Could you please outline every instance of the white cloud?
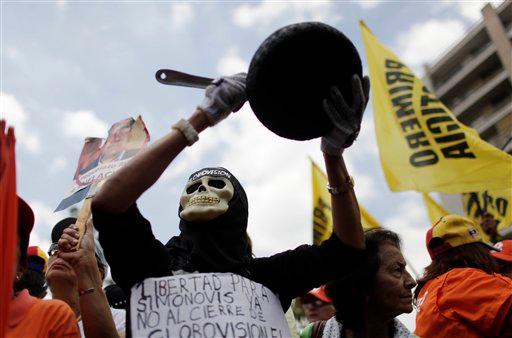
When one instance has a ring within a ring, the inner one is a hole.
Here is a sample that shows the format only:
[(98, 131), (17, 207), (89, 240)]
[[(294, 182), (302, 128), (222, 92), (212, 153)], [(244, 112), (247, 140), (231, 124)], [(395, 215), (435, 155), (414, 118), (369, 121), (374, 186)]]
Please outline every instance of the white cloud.
[(234, 23), (241, 27), (252, 27), (258, 24), (267, 24), (272, 21), (276, 19), (288, 8), (289, 8), (289, 4), (282, 2), (278, 2), (276, 3), (268, 1), (264, 1), (259, 4), (255, 5), (246, 4), (242, 5), (235, 9), (234, 14)]
[(341, 16), (333, 14), (332, 5), (332, 1), (302, 2), (277, 2), (265, 0), (257, 4), (245, 4), (241, 5), (234, 10), (233, 20), (236, 25), (242, 27), (259, 27), (268, 25), (285, 16), (292, 21), (320, 21), (324, 22), (329, 21), (338, 21)]
[(229, 75), (241, 72), (248, 72), (248, 62), (243, 59), (239, 56), (236, 48), (230, 48), (227, 52), (219, 61), (216, 69), (218, 74), (223, 75)]
[(453, 19), (431, 19), (424, 22), (415, 24), (408, 30), (397, 37), (395, 50), (398, 56), (402, 60), (420, 76), (423, 72), (421, 66), (425, 63), (432, 63), (443, 52), (455, 42), (462, 37), (465, 32), (465, 25), (461, 20)]
[(33, 132), (32, 131), (33, 135), (27, 135), (23, 132), (18, 134), (23, 138), (20, 141), (22, 145), (24, 145), (30, 152), (35, 153), (39, 153), (40, 149), (40, 140), (38, 135)]
[(462, 17), (469, 20), (474, 22), (482, 19), (481, 10), (487, 3), (491, 3), (495, 8), (499, 6), (503, 1), (476, 0), (466, 1), (461, 1), (445, 0), (444, 3), (446, 5), (454, 6)]
[[(229, 147), (229, 143), (232, 143), (236, 139), (238, 135), (235, 129), (237, 125), (233, 120), (233, 117), (229, 117), (226, 121), (221, 122), (222, 127), (209, 128), (202, 132), (199, 137), (199, 141), (195, 144), (192, 149), (187, 148), (181, 153), (179, 155), (162, 175), (163, 180), (168, 181), (184, 175), (188, 178), (188, 175), (197, 169), (203, 159), (215, 160), (212, 158), (217, 155), (219, 149), (224, 149)], [(206, 166), (217, 166), (217, 163), (207, 163)]]
[[(375, 181), (373, 177), (368, 175), (358, 174), (355, 180), (357, 180), (357, 184), (355, 185), (354, 189), (357, 195), (357, 197), (360, 203), (365, 204), (371, 199), (375, 198), (378, 194), (375, 188)], [(354, 173), (356, 171), (352, 170), (350, 172)]]
[(350, 159), (355, 161), (356, 160), (366, 159), (370, 156), (376, 158), (378, 157), (378, 150), (375, 132), (374, 122), (372, 114), (371, 102), (369, 102), (361, 125), (361, 129), (358, 137), (354, 143), (351, 147), (352, 150), (347, 152), (346, 156)]
[(45, 203), (38, 200), (34, 200), (29, 202), (35, 216), (35, 224), (30, 236), (30, 246), (40, 246), (43, 250), (47, 251), (49, 247), (51, 240), (51, 231), (54, 225), (63, 218), (68, 217), (67, 211), (63, 211), (54, 213), (52, 208)]
[(4, 92), (0, 92), (0, 118), (6, 120), (8, 125), (14, 127), (17, 141), (28, 150), (33, 153), (38, 153), (40, 150), (40, 141), (39, 137), (35, 131), (27, 129), (27, 125), (29, 120), (29, 116), (25, 111), (20, 102), (12, 95)]
[(364, 9), (372, 9), (378, 6), (378, 5), (383, 2), (380, 0), (361, 0), (357, 1), (360, 7)]
[(64, 9), (67, 5), (67, 0), (56, 0), (55, 3), (57, 5), (58, 9)]
[(108, 124), (97, 116), (93, 111), (85, 110), (79, 110), (81, 111), (66, 112), (62, 121), (62, 127), (66, 136), (77, 137), (83, 139), (87, 137), (106, 137), (108, 130)]
[(370, 106), (364, 115), (359, 136), (350, 149), (344, 152), (344, 157), (348, 170), (354, 176), (355, 182), (355, 189), (359, 202), (364, 206), (378, 195), (378, 191), (376, 188), (376, 181), (373, 172), (368, 172), (367, 162), (371, 161), (378, 164), (378, 151), (373, 119)]
[(431, 262), (425, 245), (425, 235), (429, 227), (428, 218), (425, 207), (420, 194), (412, 192), (402, 193), (406, 197), (405, 201), (397, 204), (395, 215), (385, 220), (385, 226), (399, 234), (402, 240), (402, 250), (406, 259), (410, 262), (414, 262), (414, 268), (420, 275), (426, 266)]
[(189, 174), (198, 169), (198, 166), (203, 158), (208, 158), (209, 153), (215, 153), (214, 149), (221, 143), (221, 138), (212, 137), (213, 133), (206, 131), (200, 134), (200, 141), (195, 145), (193, 150), (186, 149), (179, 155), (162, 175), (162, 180), (167, 181), (172, 180), (180, 177)]
[(35, 215), (35, 223), (40, 227), (44, 227), (51, 228), (55, 224), (64, 217), (59, 213), (54, 213), (52, 208), (43, 202), (38, 200), (30, 201), (30, 205)]
[(285, 168), (275, 167), (271, 174), (244, 183), (249, 199), (249, 224), (248, 231), (253, 241), (255, 254), (259, 256), (266, 256), (290, 249), (305, 243), (312, 243), (312, 227), (310, 173), (307, 157), (298, 155), (294, 162), (294, 170), (290, 170), (293, 164)]
[(184, 174), (191, 171), (191, 167), (194, 163), (189, 160), (190, 156), (183, 155), (183, 157), (180, 153), (180, 156), (174, 160), (172, 164), (165, 170), (159, 180), (165, 181), (169, 181), (175, 179)]
[(12, 59), (16, 59), (20, 57), (21, 55), (20, 51), (18, 49), (11, 46), (7, 47), (5, 47), (5, 50), (6, 56)]
[(50, 173), (54, 173), (59, 172), (66, 168), (68, 164), (68, 162), (65, 157), (61, 156), (58, 156), (53, 160), (48, 168), (48, 169)]
[(192, 4), (188, 3), (173, 3), (171, 6), (171, 27), (176, 30), (180, 30), (184, 28), (193, 21), (194, 17), (194, 10)]

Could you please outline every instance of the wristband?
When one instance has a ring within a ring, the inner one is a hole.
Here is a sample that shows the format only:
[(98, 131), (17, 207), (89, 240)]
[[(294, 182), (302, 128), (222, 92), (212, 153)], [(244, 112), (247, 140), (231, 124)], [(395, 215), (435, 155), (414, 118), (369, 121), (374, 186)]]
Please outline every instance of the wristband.
[(344, 184), (336, 186), (331, 186), (327, 183), (327, 189), (331, 195), (338, 195), (344, 193), (348, 191), (354, 187), (354, 181), (352, 177), (348, 176)]
[(83, 295), (91, 293), (95, 291), (95, 289), (93, 288), (87, 288), (89, 289), (81, 290), (79, 292), (79, 297), (83, 296)]
[(171, 129), (174, 129), (180, 131), (187, 141), (188, 145), (189, 146), (190, 146), (196, 142), (197, 142), (199, 138), (198, 133), (190, 123), (189, 121), (182, 119), (179, 120), (179, 121), (172, 125)]

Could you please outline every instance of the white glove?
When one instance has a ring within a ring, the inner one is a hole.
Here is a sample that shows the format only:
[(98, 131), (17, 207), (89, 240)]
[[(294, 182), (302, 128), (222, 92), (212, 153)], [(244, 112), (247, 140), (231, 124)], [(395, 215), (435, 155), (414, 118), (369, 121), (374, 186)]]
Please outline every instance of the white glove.
[(243, 105), (247, 99), (245, 88), (246, 84), (246, 73), (239, 73), (231, 76), (224, 76), (214, 80), (206, 89), (204, 99), (198, 107), (205, 112), (211, 126), (216, 124), (225, 118), (232, 112), (239, 110)]
[(340, 155), (344, 149), (352, 145), (359, 133), (363, 114), (369, 99), (370, 81), (368, 76), (364, 76), (362, 83), (358, 75), (354, 75), (352, 79), (352, 84), (353, 102), (351, 107), (349, 107), (338, 88), (334, 86), (330, 88), (330, 94), (328, 98), (324, 99), (323, 104), (324, 110), (333, 124), (333, 129), (326, 135), (321, 138), (321, 151), (330, 155)]

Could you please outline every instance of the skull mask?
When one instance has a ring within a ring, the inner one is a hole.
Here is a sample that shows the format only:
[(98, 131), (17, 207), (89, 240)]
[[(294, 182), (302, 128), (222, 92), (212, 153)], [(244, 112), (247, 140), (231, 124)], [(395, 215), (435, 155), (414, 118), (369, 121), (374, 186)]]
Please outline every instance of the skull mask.
[(234, 194), (234, 188), (232, 183), (227, 178), (221, 177), (203, 176), (195, 180), (188, 182), (180, 199), (180, 204), (183, 209), (180, 213), (180, 217), (186, 221), (197, 222), (204, 222), (209, 221), (225, 213), (228, 209), (228, 204)]

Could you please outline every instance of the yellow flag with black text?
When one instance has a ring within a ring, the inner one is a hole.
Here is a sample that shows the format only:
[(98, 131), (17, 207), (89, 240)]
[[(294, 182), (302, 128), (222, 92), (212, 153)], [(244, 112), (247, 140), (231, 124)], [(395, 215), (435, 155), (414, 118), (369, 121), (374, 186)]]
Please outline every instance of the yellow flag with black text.
[(504, 189), (512, 185), (512, 156), (483, 141), (475, 130), (468, 127), (457, 121), (452, 112), (427, 89), (419, 78), (388, 49), (381, 44), (361, 20), (360, 25), (369, 65), (375, 126), (381, 163), (388, 185), (392, 191), (414, 190), (422, 192), (439, 192), (452, 193)]
[(446, 210), (433, 199), (426, 193), (423, 193), (423, 199), (426, 207), (430, 222), (431, 225), (435, 224), (440, 218), (449, 214)]
[(498, 231), (508, 228), (512, 225), (512, 212), (511, 208), (512, 196), (512, 189), (505, 189), (501, 190), (479, 192), (463, 193), (463, 206), (465, 215), (479, 221), (484, 212), (489, 212), (498, 223)]
[[(327, 178), (324, 172), (312, 160), (312, 181), (313, 203), (313, 244), (319, 244), (330, 237), (333, 227), (333, 223), (331, 209), (331, 196), (326, 188), (327, 182)], [(380, 227), (380, 224), (359, 204), (362, 225), (365, 231), (371, 229)]]

